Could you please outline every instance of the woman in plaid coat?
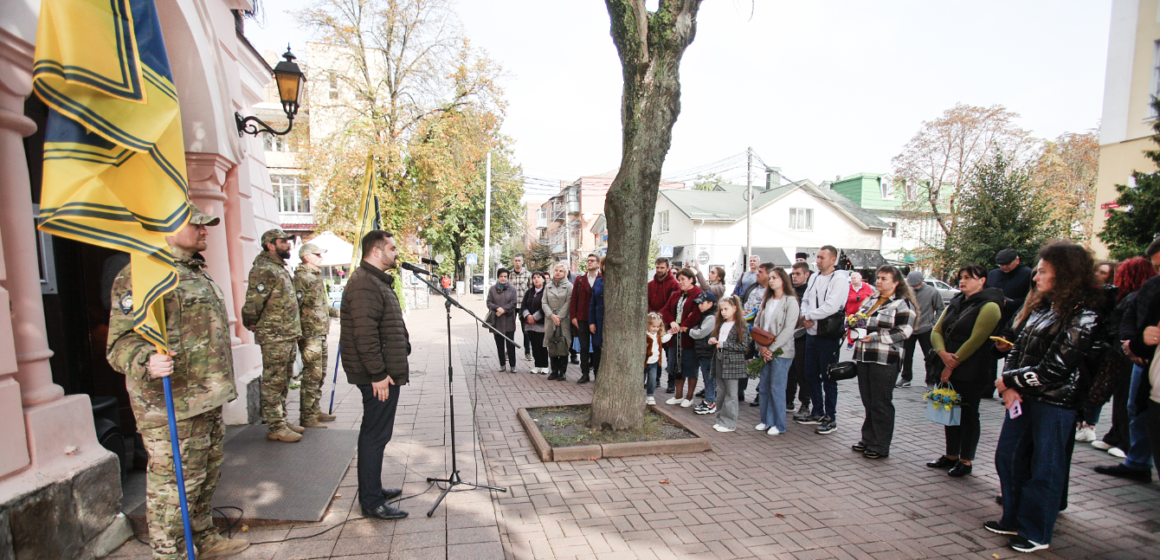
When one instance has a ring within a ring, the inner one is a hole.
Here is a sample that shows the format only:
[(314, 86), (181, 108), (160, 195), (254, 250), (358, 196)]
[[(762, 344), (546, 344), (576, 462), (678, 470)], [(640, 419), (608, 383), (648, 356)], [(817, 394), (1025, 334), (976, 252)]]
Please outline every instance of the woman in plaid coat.
[(852, 448), (868, 459), (880, 459), (888, 456), (894, 428), (895, 410), (892, 401), (893, 390), (901, 369), (903, 343), (914, 331), (918, 314), (914, 296), (899, 270), (892, 266), (884, 266), (877, 269), (876, 292), (863, 302), (859, 311), (868, 317), (865, 335), (858, 338), (854, 348), (854, 358), (857, 368), (858, 383), (865, 414), (861, 438)]
[(749, 330), (742, 313), (741, 300), (735, 295), (720, 301), (714, 333), (708, 343), (716, 348), (713, 367), (717, 382), (718, 393), (717, 398), (719, 414), (715, 429), (721, 432), (731, 432), (736, 430), (738, 414), (738, 381), (748, 376), (744, 355), (749, 346)]

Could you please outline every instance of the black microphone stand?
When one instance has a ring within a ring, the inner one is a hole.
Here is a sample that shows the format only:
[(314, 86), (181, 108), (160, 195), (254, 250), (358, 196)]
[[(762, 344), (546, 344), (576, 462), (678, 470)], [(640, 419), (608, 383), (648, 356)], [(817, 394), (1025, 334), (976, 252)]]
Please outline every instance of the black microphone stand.
[[(448, 366), (448, 395), (450, 408), (451, 430), (452, 463), (450, 476), (445, 479), (430, 477), (426, 479), (428, 483), (439, 482), (448, 484), (426, 516), (431, 517), (449, 492), (457, 485), (465, 485), (477, 488), (485, 488), (502, 492), (507, 492), (506, 488), (498, 487), (463, 481), (460, 476), (456, 461), (455, 416), (454, 396), (452, 388), (453, 378), (451, 330), (451, 309), (453, 305), (459, 308), (493, 332), (514, 344), (515, 342), (489, 324), (482, 320), (471, 311), (455, 300), (439, 286), (418, 274), (414, 275), (445, 298), (447, 328)], [(516, 348), (522, 348), (517, 343)]]

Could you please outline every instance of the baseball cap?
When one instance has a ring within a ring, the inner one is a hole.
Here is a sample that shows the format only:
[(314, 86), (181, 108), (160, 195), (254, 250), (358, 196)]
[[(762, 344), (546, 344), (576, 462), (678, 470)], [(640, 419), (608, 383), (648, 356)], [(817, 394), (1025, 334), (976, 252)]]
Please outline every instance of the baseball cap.
[(190, 217), (189, 224), (196, 225), (215, 226), (220, 223), (220, 218), (203, 213), (196, 205), (189, 204), (190, 212)]
[(707, 302), (716, 303), (717, 299), (714, 293), (710, 291), (702, 291), (695, 299), (694, 297), (693, 303), (698, 305), (702, 303)]
[(267, 243), (270, 243), (278, 239), (290, 239), (294, 236), (289, 235), (280, 228), (275, 228), (265, 232), (261, 237), (260, 243), (264, 248)]
[(1018, 256), (1017, 252), (1011, 248), (1006, 248), (997, 253), (996, 262), (999, 265), (1007, 265), (1014, 261)]
[(924, 279), (922, 273), (918, 271), (912, 271), (906, 276), (907, 284), (913, 287), (918, 286), (922, 284)]
[(307, 254), (318, 254), (320, 255), (328, 251), (327, 250), (313, 243), (305, 243), (300, 247), (299, 252), (299, 257), (303, 256)]

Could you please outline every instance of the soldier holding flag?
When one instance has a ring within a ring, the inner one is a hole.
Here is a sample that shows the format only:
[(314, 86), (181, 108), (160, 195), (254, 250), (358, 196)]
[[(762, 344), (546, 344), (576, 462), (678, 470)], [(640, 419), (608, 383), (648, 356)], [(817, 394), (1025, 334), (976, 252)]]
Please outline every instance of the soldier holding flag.
[(249, 276), (245, 302), (242, 311), (243, 325), (253, 332), (262, 349), (263, 367), (261, 390), (261, 412), (268, 428), (268, 439), (286, 442), (298, 442), (305, 428), (286, 422), (285, 405), (295, 356), (297, 341), (302, 334), (298, 303), (292, 278), (284, 265), (290, 253), (289, 235), (277, 227), (264, 233), (261, 238), (262, 251), (255, 259)]
[(169, 376), (172, 382), (177, 430), (183, 464), (193, 539), (199, 560), (236, 554), (250, 546), (247, 540), (225, 538), (213, 526), (210, 503), (219, 479), (223, 459), (224, 429), (221, 406), (236, 398), (229, 322), (222, 291), (205, 271), (205, 262), (200, 253), (206, 249), (206, 226), (216, 226), (220, 220), (191, 206), (191, 217), (187, 226), (167, 238), (179, 278), (176, 288), (163, 296), (168, 354), (158, 354), (154, 345), (134, 330), (133, 298), (131, 266), (126, 266), (117, 276), (112, 289), (107, 361), (124, 376), (137, 426), (148, 453), (146, 515), (154, 559), (184, 558), (184, 537), (162, 379)]

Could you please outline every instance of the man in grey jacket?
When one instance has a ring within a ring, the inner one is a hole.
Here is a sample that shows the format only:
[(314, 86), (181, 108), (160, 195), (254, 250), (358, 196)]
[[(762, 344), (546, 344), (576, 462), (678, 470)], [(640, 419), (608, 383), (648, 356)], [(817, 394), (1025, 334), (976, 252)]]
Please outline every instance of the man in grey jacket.
[(841, 331), (836, 338), (818, 331), (818, 322), (837, 316), (839, 321), (844, 321), (844, 311), (849, 289), (849, 274), (845, 271), (836, 269), (838, 250), (827, 244), (818, 251), (816, 258), (818, 273), (811, 277), (801, 303), (801, 314), (804, 319), (803, 325), (807, 330), (805, 352), (805, 378), (811, 390), (812, 412), (807, 416), (795, 416), (794, 420), (803, 425), (818, 425), (816, 432), (825, 435), (836, 431), (837, 382), (824, 377), (828, 366), (837, 361), (842, 337)]
[[(907, 338), (904, 343), (903, 366), (901, 378), (896, 385), (900, 388), (908, 388), (912, 386), (912, 373), (916, 344), (920, 345), (923, 357), (929, 353), (932, 347), (931, 340), (931, 333), (934, 326), (942, 314), (945, 304), (939, 291), (932, 287), (925, 285), (922, 272), (912, 270), (907, 277), (907, 282), (911, 287), (918, 305), (919, 317), (913, 335)], [(925, 381), (930, 384), (930, 379)]]

